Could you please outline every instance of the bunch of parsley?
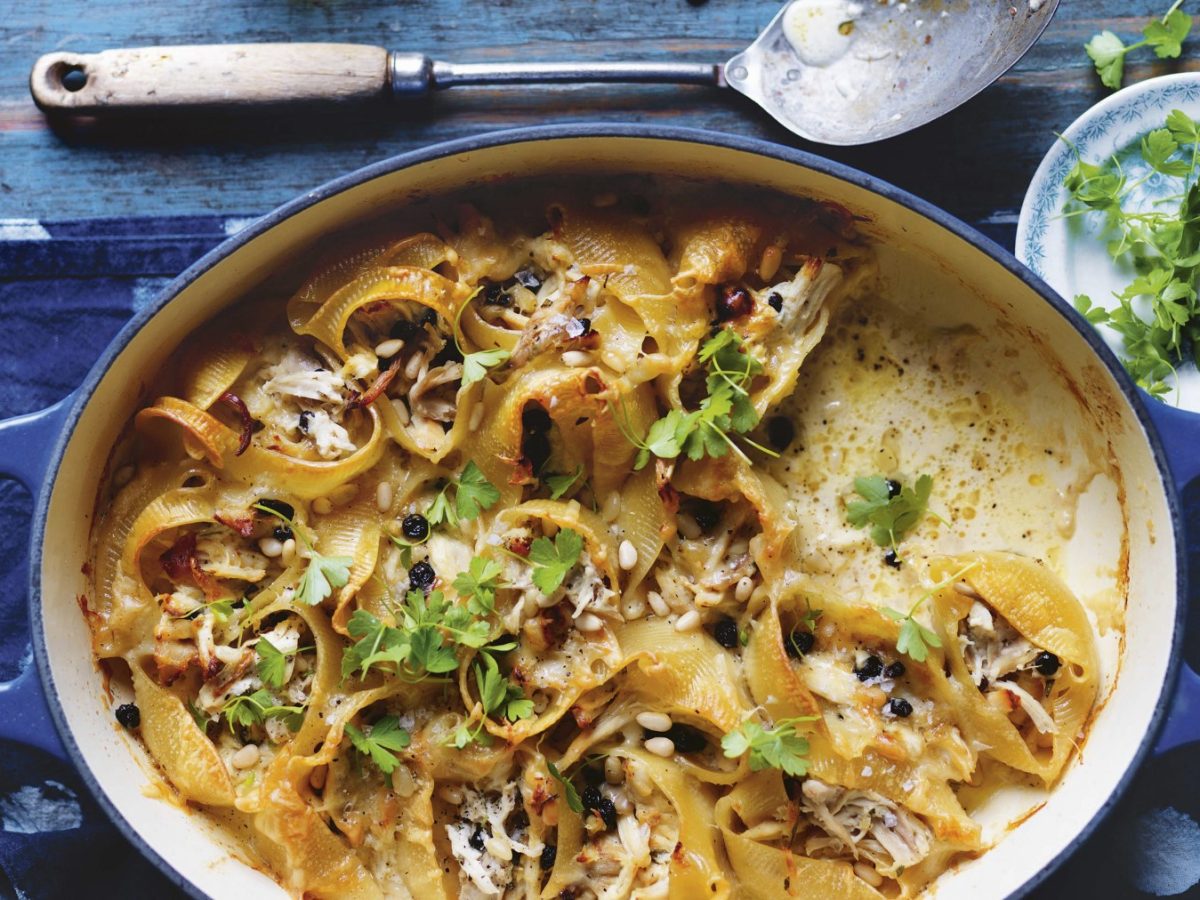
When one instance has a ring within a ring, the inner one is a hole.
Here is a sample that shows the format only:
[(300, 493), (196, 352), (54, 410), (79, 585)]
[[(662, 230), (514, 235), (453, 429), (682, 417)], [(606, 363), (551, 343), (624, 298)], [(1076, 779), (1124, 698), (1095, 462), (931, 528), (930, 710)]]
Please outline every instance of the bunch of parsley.
[(1064, 216), (1071, 217), (1097, 211), (1104, 214), (1108, 252), (1114, 260), (1130, 263), (1137, 274), (1124, 290), (1114, 295), (1119, 305), (1112, 312), (1096, 305), (1082, 293), (1074, 298), (1074, 305), (1092, 324), (1106, 324), (1122, 336), (1124, 366), (1139, 385), (1160, 400), (1169, 390), (1168, 380), (1182, 361), (1189, 359), (1200, 362), (1200, 307), (1196, 285), (1200, 264), (1200, 188), (1194, 179), (1200, 160), (1200, 126), (1181, 110), (1172, 110), (1163, 128), (1152, 131), (1141, 140), (1140, 153), (1153, 174), (1179, 186), (1176, 192), (1145, 210), (1127, 208), (1131, 194), (1146, 178), (1130, 181), (1116, 156), (1099, 166), (1079, 158), (1064, 180), (1069, 196)]

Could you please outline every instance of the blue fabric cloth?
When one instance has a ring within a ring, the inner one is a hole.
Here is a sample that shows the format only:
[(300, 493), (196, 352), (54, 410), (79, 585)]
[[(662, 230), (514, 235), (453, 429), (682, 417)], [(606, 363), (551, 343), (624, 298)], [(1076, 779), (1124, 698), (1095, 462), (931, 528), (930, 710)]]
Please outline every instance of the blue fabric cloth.
[[(133, 313), (194, 259), (245, 223), (246, 219), (194, 218), (92, 220), (78, 223), (0, 223), (0, 318), (6, 338), (0, 346), (0, 418), (33, 411), (58, 400), (76, 386), (109, 341)], [(70, 767), (41, 752), (0, 741), (0, 895), (41, 900), (84, 896), (173, 898), (182, 895), (132, 848), (104, 815)], [(1197, 750), (1180, 748), (1144, 771), (1122, 805), (1094, 837), (1032, 896), (1043, 900), (1080, 896), (1103, 898), (1200, 895), (1194, 883), (1200, 872), (1200, 778), (1196, 777)], [(27, 656), (28, 630), (25, 614), (25, 570), (31, 498), (11, 481), (0, 482), (0, 681), (11, 679)], [(1012, 229), (992, 227), (989, 235), (1011, 248)], [(1200, 502), (1191, 502), (1192, 518), (1200, 520)]]

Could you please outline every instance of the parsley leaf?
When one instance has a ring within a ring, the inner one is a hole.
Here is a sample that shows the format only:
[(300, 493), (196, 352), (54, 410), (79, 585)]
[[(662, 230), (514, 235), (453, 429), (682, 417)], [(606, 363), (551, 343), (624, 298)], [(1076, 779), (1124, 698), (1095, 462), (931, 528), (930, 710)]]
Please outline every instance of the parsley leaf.
[(274, 717), (283, 718), (290, 730), (297, 731), (303, 718), (304, 706), (289, 706), (277, 704), (274, 697), (264, 689), (258, 689), (251, 694), (231, 697), (225, 703), (222, 710), (231, 731), (236, 727), (246, 728), (263, 723), (268, 718)]
[(925, 662), (928, 657), (929, 648), (939, 648), (943, 645), (937, 634), (916, 621), (915, 615), (920, 606), (936, 593), (955, 582), (979, 563), (975, 562), (966, 566), (943, 581), (935, 585), (919, 597), (906, 615), (890, 607), (882, 607), (881, 612), (901, 625), (896, 646), (898, 652), (907, 655), (916, 662)]
[(286, 655), (272, 644), (266, 637), (260, 637), (255, 644), (255, 649), (257, 657), (256, 671), (260, 679), (268, 686), (277, 690), (282, 688), (285, 680), (287, 660)]
[(721, 746), (726, 757), (735, 759), (749, 752), (749, 763), (752, 771), (758, 771), (768, 768), (777, 768), (792, 776), (799, 777), (807, 774), (809, 767), (807, 756), (809, 749), (809, 742), (797, 733), (796, 725), (816, 720), (815, 716), (780, 719), (770, 728), (766, 728), (752, 719), (748, 719), (737, 729), (722, 737)]
[(1183, 42), (1189, 33), (1193, 22), (1192, 17), (1179, 10), (1183, 0), (1177, 0), (1162, 18), (1152, 20), (1142, 28), (1142, 41), (1127, 45), (1113, 32), (1106, 30), (1092, 37), (1085, 46), (1086, 53), (1092, 60), (1103, 85), (1115, 90), (1122, 86), (1125, 55), (1144, 46), (1152, 48), (1159, 59), (1176, 58), (1181, 54)]
[(489, 370), (507, 361), (511, 356), (511, 352), (505, 349), (484, 350), (466, 354), (463, 359), (463, 373), (461, 381), (462, 387), (467, 387), (485, 378)]
[(479, 655), (483, 665), (477, 660), (473, 667), (480, 698), (485, 714), (490, 716), (496, 714), (512, 722), (532, 716), (534, 711), (532, 700), (525, 697), (523, 690), (503, 676), (499, 670), (498, 664), (492, 654), (484, 652)]
[(384, 716), (375, 722), (365, 733), (350, 723), (346, 724), (345, 731), (355, 748), (361, 753), (368, 756), (384, 774), (389, 775), (394, 771), (399, 762), (395, 751), (402, 751), (410, 745), (411, 738), (408, 732), (400, 727), (398, 718), (394, 716)]
[(296, 594), (298, 601), (311, 606), (317, 605), (331, 595), (333, 589), (342, 587), (349, 581), (349, 568), (354, 562), (352, 557), (342, 556), (326, 557), (314, 552), (309, 558), (307, 566), (296, 587)]
[(547, 761), (548, 772), (562, 787), (568, 808), (578, 814), (583, 814), (583, 805), (579, 792), (567, 778), (561, 774), (553, 762)]
[(538, 538), (531, 543), (528, 560), (534, 568), (532, 575), (533, 582), (543, 594), (549, 596), (560, 586), (569, 572), (579, 561), (583, 546), (583, 540), (580, 534), (569, 528), (562, 528), (555, 536), (553, 543), (544, 536)]
[[(457, 526), (460, 519), (473, 520), (484, 510), (490, 509), (500, 498), (500, 491), (489, 481), (475, 462), (470, 460), (457, 479), (449, 481), (438, 494), (426, 514), (426, 518), (431, 526), (446, 524)], [(452, 488), (455, 495), (453, 505), (448, 497)]]
[(572, 474), (543, 476), (542, 481), (551, 489), (550, 500), (558, 500), (567, 493), (583, 474), (584, 469), (581, 463)]
[(914, 487), (906, 487), (881, 475), (855, 478), (854, 489), (861, 499), (848, 501), (846, 505), (847, 522), (858, 528), (870, 526), (872, 540), (880, 546), (895, 550), (898, 542), (919, 523), (926, 513), (932, 486), (932, 477), (928, 475), (919, 476)]
[(496, 592), (499, 587), (499, 578), (503, 571), (499, 562), (481, 557), (473, 557), (470, 562), (468, 572), (459, 574), (453, 581), (453, 586), (460, 596), (467, 598), (467, 610), (478, 616), (490, 615), (494, 612)]

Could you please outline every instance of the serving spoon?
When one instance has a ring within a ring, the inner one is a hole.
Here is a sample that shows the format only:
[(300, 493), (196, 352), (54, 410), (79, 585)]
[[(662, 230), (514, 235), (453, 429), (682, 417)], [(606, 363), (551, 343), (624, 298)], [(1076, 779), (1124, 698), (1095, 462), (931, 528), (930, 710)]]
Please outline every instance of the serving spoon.
[(646, 62), (546, 63), (453, 63), (367, 45), (318, 43), (175, 46), (109, 50), (92, 54), (57, 52), (40, 57), (31, 72), (31, 92), (37, 105), (48, 113), (96, 117), (119, 112), (238, 108), (361, 102), (388, 97), (417, 98), (451, 87), (595, 83), (675, 83), (730, 88), (744, 94), (798, 136), (829, 145), (864, 144), (901, 134), (945, 114), (980, 92), (1017, 62), (1043, 32), (1060, 0), (794, 0), (781, 9), (755, 41), (725, 63)]

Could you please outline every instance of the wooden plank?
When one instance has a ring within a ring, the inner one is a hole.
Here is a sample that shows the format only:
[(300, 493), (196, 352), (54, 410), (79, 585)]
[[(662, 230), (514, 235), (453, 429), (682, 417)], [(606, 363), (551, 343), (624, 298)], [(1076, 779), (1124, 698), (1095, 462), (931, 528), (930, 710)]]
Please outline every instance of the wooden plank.
[[(1101, 26), (1131, 35), (1160, 4), (1147, 0), (1064, 3), (1043, 40), (1012, 73), (955, 113), (913, 133), (869, 148), (834, 149), (805, 144), (738, 96), (705, 89), (640, 87), (452, 91), (423, 106), (341, 115), (308, 115), (290, 120), (195, 120), (169, 125), (110, 127), (88, 133), (56, 133), (30, 102), (25, 79), (36, 56), (55, 49), (88, 50), (169, 42), (315, 40), (357, 41), (425, 51), (465, 61), (513, 59), (722, 59), (749, 41), (777, 9), (775, 2), (712, 2), (696, 7), (682, 0), (586, 2), (457, 0), (436, 6), (411, 0), (381, 5), (365, 0), (266, 4), (252, 0), (197, 0), (184, 4), (153, 0), (133, 5), (111, 2), (2, 0), (0, 9), (0, 194), (0, 217), (66, 218), (121, 214), (259, 213), (331, 177), (381, 158), (441, 140), (530, 124), (591, 121), (668, 123), (767, 138), (848, 162), (907, 188), (974, 222), (1013, 215), (1036, 164), (1059, 131), (1102, 95), (1081, 44)], [(1167, 63), (1131, 64), (1131, 79), (1177, 68)]]

